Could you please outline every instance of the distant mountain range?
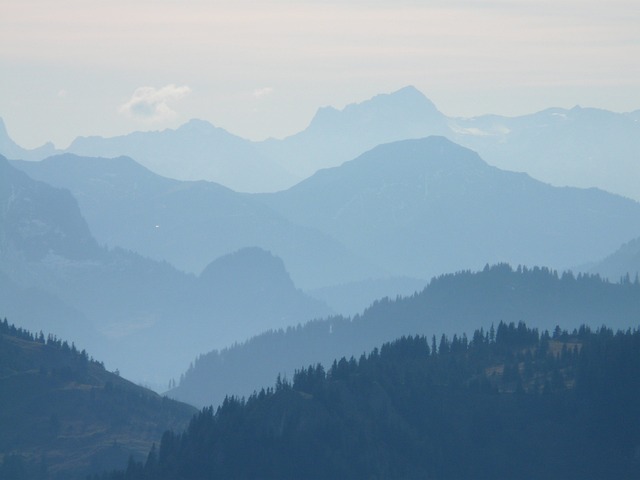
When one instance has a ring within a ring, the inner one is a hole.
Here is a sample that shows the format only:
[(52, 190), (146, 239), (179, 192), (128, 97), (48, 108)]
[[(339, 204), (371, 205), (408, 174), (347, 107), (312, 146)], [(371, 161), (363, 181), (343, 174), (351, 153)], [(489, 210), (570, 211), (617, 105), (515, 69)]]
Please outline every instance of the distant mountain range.
[(326, 367), (335, 359), (343, 356), (356, 358), (384, 342), (410, 335), (471, 334), (478, 326), (523, 321), (536, 328), (552, 330), (560, 324), (567, 328), (576, 328), (583, 324), (596, 327), (608, 322), (611, 327), (625, 329), (637, 326), (640, 315), (640, 284), (633, 282), (620, 284), (607, 282), (596, 276), (560, 274), (545, 268), (512, 268), (504, 264), (485, 268), (478, 272), (462, 272), (435, 278), (420, 292), (405, 298), (380, 300), (362, 313), (352, 318), (337, 316), (309, 322), (295, 328), (268, 331), (242, 344), (199, 356), (174, 390), (167, 392), (172, 397), (199, 406), (220, 404), (226, 395), (248, 396), (254, 391), (271, 384), (278, 375), (291, 379), (296, 368), (321, 363)]
[[(439, 136), (384, 144), (338, 167), (322, 170), (290, 189), (272, 194), (241, 194), (209, 182), (188, 182), (160, 177), (128, 158), (103, 159), (61, 155), (39, 162), (16, 161), (11, 164), (38, 180), (69, 189), (78, 202), (65, 192), (34, 181), (2, 160), (2, 223), (8, 227), (0, 233), (2, 294), (8, 311), (24, 326), (37, 329), (47, 318), (45, 304), (68, 323), (55, 326), (75, 340), (78, 334), (102, 359), (126, 363), (131, 378), (144, 379), (149, 374), (176, 376), (197, 353), (226, 346), (270, 328), (284, 327), (329, 314), (331, 309), (294, 288), (318, 291), (318, 297), (332, 303), (334, 312), (356, 313), (380, 296), (413, 293), (432, 276), (463, 269), (479, 269), (487, 263), (540, 264), (561, 269), (603, 258), (631, 239), (640, 237), (640, 203), (598, 190), (550, 187), (527, 176), (491, 168), (478, 155)], [(212, 268), (227, 268), (223, 262), (207, 268), (214, 259), (251, 247), (259, 248), (234, 257), (238, 271), (257, 273), (263, 267), (269, 271), (254, 283), (213, 282), (214, 288), (207, 284)], [(127, 363), (138, 344), (148, 345), (150, 354)], [(279, 286), (277, 302), (259, 291)], [(350, 291), (338, 286), (349, 285), (355, 295), (345, 300)], [(158, 346), (172, 355), (160, 355)], [(271, 261), (273, 254), (284, 262)]]
[(476, 154), (441, 137), (430, 137), (425, 139), (409, 140), (382, 145), (339, 167), (322, 170), (288, 190), (258, 196), (270, 207), (293, 222), (324, 232), (394, 275), (427, 278), (437, 274), (468, 268), (479, 269), (486, 263), (539, 264), (566, 268), (587, 259), (601, 258), (640, 233), (640, 204), (596, 189), (556, 188), (532, 179), (528, 175), (504, 171), (488, 165)]
[(0, 286), (3, 314), (11, 314), (15, 321), (30, 329), (50, 331), (84, 345), (114, 368), (118, 366), (129, 378), (154, 382), (165, 381), (181, 372), (196, 354), (216, 347), (221, 348), (270, 328), (292, 325), (331, 313), (327, 306), (296, 289), (281, 261), (268, 252), (255, 248), (241, 250), (228, 257), (215, 260), (198, 276), (181, 272), (165, 262), (154, 261), (129, 251), (100, 247), (91, 235), (75, 201), (69, 192), (32, 179), (0, 157)]
[(67, 154), (49, 158), (41, 162), (13, 162), (14, 166), (24, 171), (33, 178), (71, 191), (76, 198), (92, 232), (100, 243), (129, 249), (157, 260), (164, 260), (181, 269), (198, 274), (214, 259), (242, 248), (258, 246), (282, 258), (296, 285), (303, 288), (312, 288), (365, 278), (385, 276), (385, 272), (322, 232), (293, 223), (266, 206), (258, 199), (250, 195), (238, 193), (220, 185), (209, 182), (185, 182), (158, 176), (129, 158), (123, 157), (112, 159), (79, 157)]
[(67, 155), (52, 157), (42, 162), (13, 162), (34, 178), (72, 191), (98, 240), (109, 245), (120, 246), (198, 274), (212, 259), (244, 247), (258, 246), (282, 258), (296, 285), (308, 290), (389, 277), (427, 279), (439, 274), (468, 268), (479, 269), (488, 263), (541, 264), (563, 269), (605, 257), (630, 239), (640, 236), (640, 203), (597, 190), (551, 187), (522, 174), (503, 171), (486, 164), (477, 154), (440, 136), (384, 144), (339, 167), (322, 170), (290, 189), (272, 194), (239, 194), (216, 184), (204, 182), (182, 182), (157, 176), (128, 158), (92, 159)]
[(165, 130), (161, 132), (138, 132), (114, 138), (88, 137), (77, 138), (66, 151), (82, 156), (103, 157), (116, 157), (124, 155), (134, 158), (141, 164), (158, 174), (182, 180), (212, 180), (238, 191), (259, 191), (266, 185), (276, 189), (285, 188), (300, 179), (264, 156), (256, 144), (233, 135), (204, 121), (194, 119), (175, 130)]
[[(471, 118), (446, 117), (420, 92), (413, 87), (406, 87), (390, 94), (381, 94), (361, 103), (349, 105), (342, 110), (326, 107), (320, 108), (306, 129), (287, 138), (252, 142), (233, 135), (204, 121), (192, 120), (176, 130), (169, 129), (158, 132), (138, 132), (113, 138), (79, 137), (64, 151), (85, 156), (129, 156), (159, 174), (183, 180), (211, 180), (238, 191), (249, 192), (267, 192), (285, 189), (322, 168), (337, 166), (383, 143), (439, 135), (477, 151), (489, 164), (513, 171), (523, 171), (540, 180), (559, 186), (595, 187), (640, 200), (638, 159), (640, 155), (640, 112), (616, 113), (591, 108), (551, 109), (518, 117), (487, 115)], [(1, 124), (0, 133), (0, 152), (9, 158), (31, 160), (42, 159), (57, 153), (51, 144), (35, 150), (24, 150), (10, 140)]]
[[(430, 358), (424, 392), (443, 391), (435, 406), (476, 393), (496, 415), (495, 399), (515, 411), (529, 394), (538, 409), (568, 408), (576, 393), (593, 392), (593, 405), (578, 401), (571, 409), (580, 413), (560, 430), (564, 438), (599, 438), (599, 424), (575, 433), (594, 412), (607, 412), (613, 400), (636, 405), (637, 381), (619, 389), (623, 396), (609, 397), (617, 380), (629, 381), (629, 358), (638, 353), (637, 328), (640, 315), (640, 126), (640, 111), (620, 114), (593, 109), (552, 109), (516, 118), (489, 115), (470, 119), (448, 118), (413, 86), (341, 109), (321, 108), (307, 129), (286, 139), (251, 142), (196, 119), (175, 130), (140, 132), (113, 138), (79, 138), (63, 153), (49, 144), (27, 151), (10, 140), (0, 119), (0, 154), (0, 178), (0, 315), (33, 331), (50, 332), (82, 346), (127, 377), (160, 389), (171, 379), (169, 395), (198, 406), (223, 404), (218, 413), (206, 409), (198, 419), (208, 426), (225, 421), (225, 440), (243, 438), (236, 457), (244, 464), (246, 439), (264, 438), (239, 427), (239, 412), (249, 412), (263, 437), (282, 447), (286, 424), (303, 439), (312, 426), (327, 434), (336, 451), (328, 454), (326, 466), (340, 454), (341, 440), (355, 446), (371, 439), (380, 418), (395, 427), (376, 438), (367, 458), (379, 459), (389, 438), (414, 439), (413, 424), (397, 404), (416, 392), (397, 390), (415, 381), (414, 358), (383, 392), (389, 370), (420, 350)], [(48, 468), (60, 478), (71, 478), (109, 466), (131, 452), (139, 458), (162, 428), (182, 428), (190, 408), (160, 398), (110, 373), (71, 344), (0, 323), (0, 478), (16, 478), (21, 468), (45, 478)], [(166, 434), (159, 455), (153, 450), (145, 465), (130, 462), (126, 478), (160, 478), (158, 468), (180, 442), (192, 442), (196, 421), (185, 435)], [(637, 443), (612, 446), (608, 454), (594, 448), (583, 462), (609, 459), (622, 478), (638, 466)], [(412, 471), (382, 461), (374, 473), (445, 472), (441, 448), (426, 449), (442, 461), (436, 472), (429, 461)], [(623, 355), (598, 359), (607, 373), (583, 355), (587, 340), (595, 345), (615, 345)], [(466, 440), (494, 422), (471, 415), (463, 422), (453, 406), (450, 426), (471, 425), (463, 436)], [(335, 423), (354, 418), (355, 404), (374, 413), (357, 435)], [(470, 332), (494, 324), (513, 340), (523, 333), (537, 341), (505, 345), (491, 331)], [(543, 428), (528, 419), (515, 422), (536, 436), (549, 428), (548, 417)], [(627, 334), (581, 327), (571, 336), (555, 326), (572, 329), (584, 325), (627, 329)], [(386, 367), (375, 347), (405, 335), (427, 335), (384, 346)], [(373, 365), (385, 374), (358, 390)], [(187, 455), (180, 468), (196, 479), (188, 449), (178, 449)], [(310, 406), (331, 424), (303, 419)], [(460, 376), (469, 353), (483, 359)], [(618, 432), (627, 419), (617, 410), (611, 416)], [(519, 322), (554, 331), (553, 338), (528, 329)], [(558, 465), (575, 474), (575, 465), (556, 455)], [(331, 471), (350, 472), (351, 458)], [(442, 337), (436, 352), (437, 335), (461, 333), (450, 341)], [(544, 393), (553, 393), (560, 403), (552, 408)], [(249, 400), (223, 400), (227, 395), (251, 396)], [(508, 430), (498, 450), (503, 452), (511, 437)], [(196, 459), (213, 467), (210, 453)], [(276, 416), (259, 416), (276, 404)], [(260, 391), (278, 377), (275, 390)], [(542, 447), (532, 465), (548, 454)], [(289, 405), (301, 421), (291, 421)], [(487, 363), (489, 351), (499, 362)], [(162, 478), (176, 477), (169, 468)], [(347, 409), (336, 416), (338, 403)], [(129, 444), (118, 445), (121, 433)]]
[(306, 129), (282, 140), (269, 139), (259, 144), (260, 148), (272, 159), (281, 163), (304, 179), (322, 168), (338, 166), (379, 145), (399, 140), (419, 138), (434, 135), (445, 135), (450, 132), (447, 118), (421, 93), (413, 87), (406, 87), (391, 94), (381, 94), (359, 104), (351, 104), (340, 110), (330, 107), (320, 108)]

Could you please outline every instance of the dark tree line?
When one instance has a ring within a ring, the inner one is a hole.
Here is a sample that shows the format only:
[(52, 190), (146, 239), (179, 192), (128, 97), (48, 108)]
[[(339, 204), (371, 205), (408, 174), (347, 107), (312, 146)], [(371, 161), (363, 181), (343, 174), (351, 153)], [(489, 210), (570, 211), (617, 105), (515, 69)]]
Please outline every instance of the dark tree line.
[(362, 357), (336, 360), (327, 370), (319, 364), (297, 370), (291, 380), (279, 377), (273, 388), (263, 389), (246, 398), (227, 397), (218, 408), (205, 408), (193, 419), (185, 433), (166, 432), (143, 464), (131, 461), (125, 470), (100, 477), (106, 480), (256, 478), (637, 478), (640, 474), (640, 331), (632, 330), (614, 332), (610, 328), (540, 331), (519, 323), (501, 323), (495, 328), (475, 331), (473, 336), (434, 337), (410, 336), (386, 344)]
[(35, 334), (3, 320), (0, 324), (0, 480), (73, 480), (85, 478), (87, 474), (118, 466), (131, 452), (143, 459), (152, 442), (161, 436), (165, 429), (178, 426), (183, 428), (196, 410), (137, 386), (105, 370), (102, 364), (93, 360), (84, 350), (78, 350), (74, 344), (43, 333)]
[(605, 323), (615, 329), (636, 325), (640, 316), (640, 282), (626, 278), (620, 283), (611, 283), (596, 275), (561, 273), (542, 267), (512, 267), (501, 263), (478, 272), (463, 271), (434, 278), (425, 289), (409, 297), (379, 300), (361, 314), (351, 318), (336, 316), (276, 331), (267, 332), (239, 345), (200, 356), (180, 380), (174, 396), (199, 406), (217, 405), (229, 394), (248, 396), (254, 389), (270, 384), (280, 371), (292, 377), (295, 367), (320, 362), (327, 368), (335, 358), (357, 356), (393, 339), (418, 334), (430, 337), (437, 333), (436, 348), (443, 333), (451, 337), (457, 332), (466, 332), (471, 342), (471, 334), (478, 325), (486, 325), (524, 321), (541, 329), (552, 331), (558, 323), (571, 330), (585, 324), (594, 328)]
[(78, 360), (83, 363), (94, 363), (103, 366), (103, 363), (95, 360), (89, 356), (85, 349), (78, 350), (73, 342), (70, 344), (65, 340), (60, 339), (55, 335), (49, 333), (46, 337), (42, 331), (35, 333), (9, 323), (6, 318), (0, 322), (0, 340), (2, 335), (6, 335), (21, 339), (26, 341), (39, 343), (53, 349), (60, 350), (64, 355), (68, 355), (72, 358)]

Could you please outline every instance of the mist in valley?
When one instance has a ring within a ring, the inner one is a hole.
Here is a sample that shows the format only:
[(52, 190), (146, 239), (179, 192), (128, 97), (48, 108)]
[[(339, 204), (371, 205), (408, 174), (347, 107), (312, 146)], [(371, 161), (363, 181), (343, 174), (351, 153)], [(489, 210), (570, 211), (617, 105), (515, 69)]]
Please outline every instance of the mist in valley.
[(629, 59), (637, 57), (637, 13), (623, 0), (606, 7), (588, 1), (578, 13), (572, 4), (512, 5), (333, 4), (274, 2), (259, 5), (158, 2), (154, 7), (117, 1), (113, 5), (9, 6), (0, 23), (2, 82), (0, 101), (0, 478), (14, 479), (417, 478), (636, 478), (640, 473), (640, 322), (640, 84)]

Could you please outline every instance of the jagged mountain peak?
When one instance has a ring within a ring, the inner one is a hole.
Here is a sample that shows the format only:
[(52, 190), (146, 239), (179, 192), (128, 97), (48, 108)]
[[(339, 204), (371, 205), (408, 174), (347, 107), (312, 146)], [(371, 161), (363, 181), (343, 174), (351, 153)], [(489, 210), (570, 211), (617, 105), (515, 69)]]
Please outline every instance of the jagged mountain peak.
[(352, 123), (365, 122), (366, 124), (392, 121), (396, 123), (400, 118), (404, 121), (421, 122), (444, 118), (433, 103), (421, 92), (413, 86), (407, 86), (391, 93), (378, 94), (371, 98), (359, 103), (352, 103), (340, 110), (330, 106), (322, 107), (318, 110), (308, 129), (329, 128), (337, 122)]

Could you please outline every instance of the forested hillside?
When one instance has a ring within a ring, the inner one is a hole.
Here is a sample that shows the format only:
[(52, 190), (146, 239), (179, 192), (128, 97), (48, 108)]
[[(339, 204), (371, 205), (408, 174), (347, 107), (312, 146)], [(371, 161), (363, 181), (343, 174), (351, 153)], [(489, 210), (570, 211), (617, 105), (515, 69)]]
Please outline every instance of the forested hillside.
[(85, 350), (78, 350), (75, 345), (43, 333), (35, 334), (9, 324), (6, 319), (0, 323), (0, 480), (47, 479), (71, 480), (84, 478), (87, 474), (122, 465), (131, 454), (135, 458), (143, 458), (153, 443), (159, 441), (165, 429), (183, 429), (196, 410), (192, 407), (160, 396), (105, 370), (102, 364), (90, 358)]
[(158, 450), (152, 450), (145, 463), (130, 463), (126, 471), (107, 475), (103, 479), (244, 479), (412, 478), (467, 479), (490, 478), (559, 478), (566, 479), (639, 478), (640, 466), (640, 333), (637, 329), (616, 332), (604, 326), (595, 331), (583, 326), (569, 333), (558, 328), (551, 334), (528, 328), (524, 323), (499, 323), (496, 329), (478, 330), (471, 336), (441, 337), (439, 341), (422, 336), (401, 338), (357, 359), (342, 358), (326, 370), (318, 365), (298, 370), (290, 383), (279, 378), (274, 388), (264, 389), (246, 399), (227, 398), (218, 409), (205, 408), (183, 433), (165, 432)]
[(298, 366), (319, 362), (326, 366), (336, 358), (361, 354), (403, 335), (428, 335), (461, 332), (469, 334), (480, 325), (525, 321), (534, 327), (552, 330), (558, 323), (572, 329), (584, 323), (595, 328), (605, 323), (614, 328), (636, 327), (640, 319), (640, 284), (636, 280), (620, 283), (610, 283), (597, 276), (563, 274), (544, 268), (513, 268), (504, 263), (476, 272), (461, 272), (436, 278), (422, 291), (410, 297), (379, 300), (363, 313), (352, 318), (336, 317), (311, 322), (284, 330), (269, 331), (243, 344), (200, 356), (185, 374), (177, 388), (169, 392), (171, 396), (198, 406), (218, 405), (227, 394), (248, 395), (254, 390), (270, 384), (278, 373), (291, 375)]

